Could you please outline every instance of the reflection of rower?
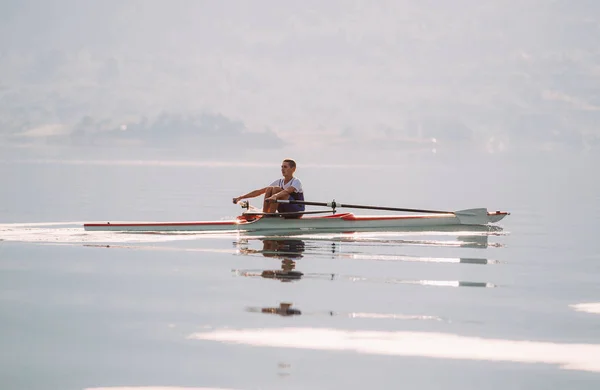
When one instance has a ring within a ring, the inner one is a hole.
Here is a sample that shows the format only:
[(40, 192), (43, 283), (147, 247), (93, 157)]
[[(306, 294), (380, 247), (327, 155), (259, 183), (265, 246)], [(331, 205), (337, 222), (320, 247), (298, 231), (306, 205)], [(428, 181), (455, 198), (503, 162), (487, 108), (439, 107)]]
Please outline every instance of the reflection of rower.
[(361, 282), (414, 285), (444, 287), (469, 287), (494, 288), (498, 285), (488, 282), (465, 281), (449, 280), (433, 280), (411, 279), (400, 279), (384, 277), (367, 277), (351, 275), (345, 275), (321, 273), (311, 273), (305, 274), (298, 271), (294, 271), (295, 263), (290, 260), (283, 260), (281, 270), (233, 270), (237, 275), (249, 277), (261, 277), (271, 279), (277, 279), (283, 282), (289, 282), (306, 278), (314, 279), (329, 280), (346, 280), (354, 283)]
[[(305, 246), (302, 240), (287, 238), (282, 238), (278, 239), (263, 239), (263, 249), (259, 251), (247, 249), (243, 250), (242, 253), (260, 253), (266, 257), (282, 258), (280, 270), (265, 270), (261, 272), (260, 276), (265, 278), (274, 279), (278, 279), (284, 282), (301, 279), (304, 274), (295, 270), (296, 263), (294, 259), (303, 258), (302, 254), (305, 250)], [(246, 276), (250, 276), (248, 273)]]
[(281, 270), (266, 270), (262, 271), (261, 275), (263, 278), (278, 279), (282, 281), (298, 280), (304, 275), (302, 272), (294, 270), (296, 265), (295, 261), (288, 259), (282, 259)]
[(275, 314), (283, 316), (300, 315), (301, 315), (301, 311), (300, 310), (291, 308), (292, 304), (293, 303), (280, 303), (280, 307), (262, 308), (259, 310), (263, 313), (270, 314)]
[(420, 315), (396, 313), (379, 313), (357, 312), (350, 312), (320, 311), (310, 311), (303, 313), (299, 309), (290, 308), (294, 304), (282, 302), (278, 307), (266, 307), (262, 308), (258, 307), (248, 307), (246, 311), (255, 313), (276, 314), (284, 317), (304, 314), (309, 316), (313, 315), (332, 316), (338, 316), (347, 317), (353, 319), (368, 319), (391, 320), (429, 320), (440, 321), (444, 320), (440, 317), (429, 315)]
[(275, 239), (271, 238), (262, 239), (263, 243), (263, 247), (261, 250), (251, 249), (246, 246), (248, 243), (245, 239), (235, 243), (239, 248), (240, 253), (246, 255), (259, 253), (266, 257), (272, 257), (290, 259), (298, 259), (303, 257), (302, 253), (304, 252), (305, 248), (304, 241), (298, 239), (286, 238), (279, 238)]
[(263, 256), (268, 257), (280, 257), (288, 259), (293, 258), (303, 258), (302, 254), (305, 250), (305, 246), (304, 241), (296, 239), (263, 239), (263, 248), (262, 252)]

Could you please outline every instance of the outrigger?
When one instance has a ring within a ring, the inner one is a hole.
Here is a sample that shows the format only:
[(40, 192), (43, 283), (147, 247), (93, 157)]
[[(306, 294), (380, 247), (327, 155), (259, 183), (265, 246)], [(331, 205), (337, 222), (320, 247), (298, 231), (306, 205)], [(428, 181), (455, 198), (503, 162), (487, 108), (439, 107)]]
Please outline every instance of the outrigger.
[[(327, 207), (331, 210), (308, 211), (287, 213), (263, 213), (254, 208), (246, 201), (240, 202), (241, 206), (248, 209), (235, 219), (219, 221), (175, 222), (118, 222), (86, 223), (83, 228), (87, 231), (120, 231), (143, 232), (167, 232), (188, 231), (211, 232), (236, 231), (247, 232), (277, 231), (294, 232), (321, 231), (355, 231), (375, 229), (432, 228), (447, 226), (470, 225), (486, 225), (500, 221), (510, 213), (502, 211), (488, 212), (487, 208), (478, 208), (455, 211), (445, 211), (345, 204), (334, 201), (330, 202), (314, 202), (290, 200), (278, 200), (279, 203), (291, 203)], [(415, 215), (398, 214), (394, 215), (355, 215), (351, 213), (337, 213), (336, 208), (350, 208), (415, 213), (419, 213)], [(311, 214), (322, 214), (331, 212), (331, 215), (319, 216), (305, 216)]]

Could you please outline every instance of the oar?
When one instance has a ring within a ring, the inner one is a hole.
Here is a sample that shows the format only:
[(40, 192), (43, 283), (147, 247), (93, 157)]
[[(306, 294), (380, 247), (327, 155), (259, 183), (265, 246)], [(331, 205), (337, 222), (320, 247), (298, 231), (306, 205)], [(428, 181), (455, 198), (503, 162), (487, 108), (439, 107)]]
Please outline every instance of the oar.
[(455, 211), (447, 211), (405, 208), (385, 207), (379, 206), (357, 205), (337, 203), (335, 200), (331, 202), (315, 202), (295, 200), (278, 200), (275, 202), (282, 203), (299, 204), (317, 206), (329, 207), (335, 210), (337, 207), (344, 208), (349, 208), (392, 211), (428, 213), (441, 214), (453, 214), (459, 219), (462, 224), (475, 224), (477, 225), (489, 223), (488, 212), (486, 208), (478, 208)]

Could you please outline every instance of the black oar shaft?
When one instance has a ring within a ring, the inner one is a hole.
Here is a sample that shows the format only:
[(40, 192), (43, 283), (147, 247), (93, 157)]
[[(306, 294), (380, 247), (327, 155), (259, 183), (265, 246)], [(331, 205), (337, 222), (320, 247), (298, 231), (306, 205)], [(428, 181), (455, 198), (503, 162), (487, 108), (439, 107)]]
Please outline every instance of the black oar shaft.
[(417, 209), (403, 208), (399, 208), (376, 206), (360, 205), (344, 204), (333, 201), (329, 203), (321, 202), (316, 202), (293, 200), (278, 200), (278, 202), (283, 203), (299, 204), (317, 206), (321, 206), (335, 208), (345, 208), (366, 209), (377, 210), (392, 211), (415, 212), (427, 213), (446, 214), (452, 214), (454, 213), (449, 211), (431, 210)]

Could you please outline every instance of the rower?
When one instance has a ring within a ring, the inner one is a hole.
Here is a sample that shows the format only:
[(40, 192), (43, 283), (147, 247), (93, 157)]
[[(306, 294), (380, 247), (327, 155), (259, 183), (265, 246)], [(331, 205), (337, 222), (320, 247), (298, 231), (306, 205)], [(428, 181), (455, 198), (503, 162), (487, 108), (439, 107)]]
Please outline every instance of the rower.
[(274, 213), (277, 211), (281, 213), (299, 213), (287, 216), (287, 218), (299, 218), (302, 216), (301, 212), (305, 211), (305, 205), (299, 204), (277, 203), (278, 200), (293, 200), (304, 201), (304, 195), (301, 181), (294, 175), (296, 168), (296, 162), (292, 159), (286, 159), (282, 161), (281, 172), (283, 177), (272, 182), (269, 186), (255, 190), (243, 195), (233, 198), (233, 203), (238, 203), (241, 199), (253, 198), (264, 194), (263, 213)]

